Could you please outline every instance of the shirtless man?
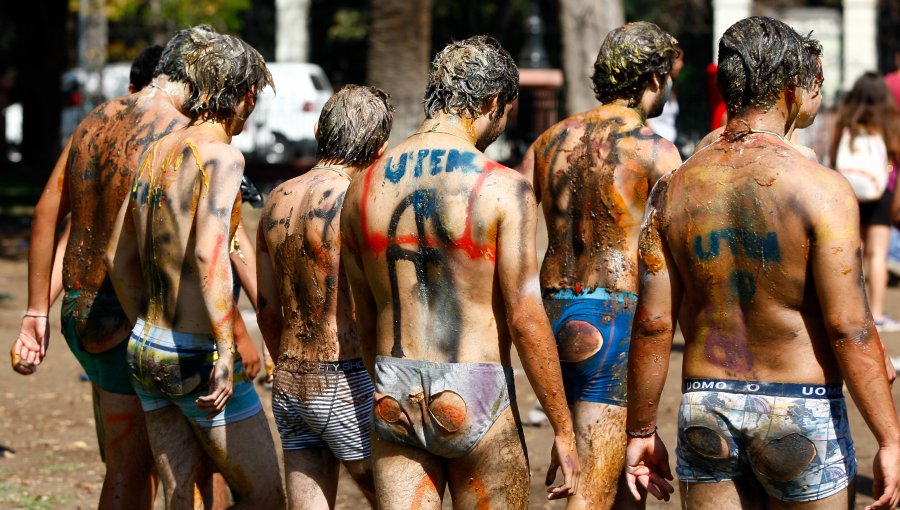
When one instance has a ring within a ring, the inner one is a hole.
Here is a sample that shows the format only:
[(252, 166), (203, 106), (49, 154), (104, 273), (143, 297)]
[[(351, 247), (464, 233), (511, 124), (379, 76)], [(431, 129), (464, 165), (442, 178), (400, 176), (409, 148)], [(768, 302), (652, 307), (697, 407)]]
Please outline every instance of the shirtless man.
[(522, 169), (533, 181), (536, 198), (541, 201), (548, 229), (548, 249), (539, 275), (545, 306), (556, 338), (566, 395), (573, 418), (584, 480), (578, 495), (569, 499), (568, 508), (606, 509), (632, 502), (621, 475), (625, 452), (626, 363), (638, 287), (638, 242), (640, 222), (649, 191), (661, 176), (682, 164), (675, 145), (651, 131), (645, 120), (660, 115), (671, 86), (670, 71), (680, 52), (674, 38), (651, 23), (636, 21), (614, 30), (604, 40), (594, 65), (593, 84), (600, 106), (557, 123), (537, 139), (525, 156)]
[(805, 39), (779, 20), (753, 16), (733, 24), (720, 39), (718, 82), (729, 111), (726, 134), (658, 183), (651, 194), (640, 238), (641, 284), (629, 359), (626, 473), (631, 489), (640, 484), (660, 499), (672, 491), (667, 449), (655, 433), (661, 391), (666, 378), (674, 327), (678, 318), (685, 338), (683, 396), (679, 413), (677, 467), (683, 503), (687, 508), (851, 508), (856, 464), (842, 388), (844, 382), (880, 446), (874, 460), (873, 508), (892, 508), (900, 497), (900, 431), (886, 373), (882, 347), (867, 306), (862, 275), (857, 201), (844, 177), (805, 158), (783, 138), (798, 110), (801, 82), (806, 70)]
[(362, 360), (348, 284), (342, 267), (339, 223), (342, 203), (351, 180), (385, 152), (394, 112), (386, 93), (376, 88), (347, 85), (324, 105), (316, 128), (318, 163), (307, 173), (274, 189), (259, 221), (257, 248), (260, 305), (258, 321), (271, 352), (277, 357), (272, 406), (282, 443), (290, 508), (334, 508), (340, 466), (342, 462), (370, 503), (375, 504), (370, 457), (370, 422), (374, 388)]
[(518, 72), (512, 59), (493, 37), (478, 36), (448, 45), (434, 59), (425, 98), (426, 119), (417, 131), (353, 181), (348, 189), (341, 222), (345, 269), (352, 288), (364, 363), (375, 381), (372, 457), (378, 506), (386, 509), (439, 508), (446, 484), (456, 508), (526, 508), (529, 492), (529, 472), (515, 399), (509, 345), (515, 344), (527, 376), (544, 407), (555, 434), (548, 486), (561, 466), (565, 484), (548, 490), (551, 500), (576, 493), (579, 468), (570, 418), (565, 406), (558, 358), (540, 297), (535, 247), (536, 205), (530, 184), (515, 172), (487, 159), (482, 152), (503, 131), (510, 106), (518, 91)]
[[(786, 137), (795, 149), (808, 159), (818, 162), (818, 157), (813, 149), (796, 142), (796, 130), (806, 128), (812, 125), (819, 111), (823, 97), (821, 90), (824, 79), (821, 59), (822, 49), (821, 45), (817, 40), (809, 39), (805, 43), (806, 55), (809, 65), (804, 66), (804, 72), (800, 75), (799, 84), (797, 88), (798, 97), (797, 101), (799, 106), (793, 121), (787, 131)], [(698, 151), (707, 146), (720, 137), (727, 127), (721, 126), (706, 135), (696, 146), (694, 152)]]
[(158, 67), (154, 84), (137, 93), (103, 103), (81, 122), (59, 159), (35, 211), (29, 256), (29, 305), (14, 349), (26, 365), (36, 368), (44, 357), (49, 339), (50, 278), (57, 226), (71, 209), (71, 232), (64, 259), (63, 284), (65, 291), (62, 308), (62, 328), (68, 344), (94, 386), (103, 433), (101, 447), (107, 466), (99, 507), (152, 508), (156, 482), (152, 476), (153, 462), (140, 405), (130, 380), (125, 358), (126, 342), (131, 326), (112, 289), (102, 259), (115, 219), (115, 212), (126, 198), (140, 154), (156, 140), (189, 120), (175, 108), (185, 96), (185, 53), (216, 34), (207, 26), (179, 31), (167, 44)]
[(282, 508), (284, 494), (271, 435), (258, 397), (233, 346), (233, 280), (228, 248), (240, 216), (239, 188), (244, 166), (243, 156), (229, 145), (232, 136), (240, 132), (255, 103), (255, 95), (272, 81), (261, 55), (243, 41), (230, 35), (217, 36), (186, 56), (189, 94), (183, 106), (192, 123), (157, 140), (143, 155), (128, 199), (122, 206), (106, 256), (111, 278), (128, 317), (136, 319), (127, 350), (128, 363), (146, 418), (148, 433), (169, 509), (192, 505), (193, 487), (206, 454), (224, 476), (239, 506), (250, 508)]

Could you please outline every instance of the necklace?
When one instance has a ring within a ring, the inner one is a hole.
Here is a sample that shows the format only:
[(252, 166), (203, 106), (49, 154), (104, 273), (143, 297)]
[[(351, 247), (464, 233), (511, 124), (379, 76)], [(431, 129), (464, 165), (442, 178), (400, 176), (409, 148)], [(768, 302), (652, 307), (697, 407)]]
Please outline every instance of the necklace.
[(318, 165), (313, 166), (310, 170), (319, 169), (328, 170), (339, 174), (350, 180), (351, 176), (343, 169), (343, 166), (325, 165)]
[(411, 136), (419, 135), (436, 133), (437, 134), (443, 134), (455, 137), (464, 141), (468, 143), (473, 144), (471, 140), (465, 137), (450, 132), (438, 130), (437, 128), (439, 124), (439, 122), (427, 130), (413, 133)]
[(149, 86), (154, 88), (160, 91), (166, 95), (172, 105), (175, 106), (175, 101), (168, 90), (159, 86), (156, 82), (155, 80), (151, 82)]
[(761, 129), (756, 129), (748, 127), (748, 133), (765, 134), (771, 135), (777, 137), (783, 141), (787, 143), (788, 141), (784, 136), (772, 131)]

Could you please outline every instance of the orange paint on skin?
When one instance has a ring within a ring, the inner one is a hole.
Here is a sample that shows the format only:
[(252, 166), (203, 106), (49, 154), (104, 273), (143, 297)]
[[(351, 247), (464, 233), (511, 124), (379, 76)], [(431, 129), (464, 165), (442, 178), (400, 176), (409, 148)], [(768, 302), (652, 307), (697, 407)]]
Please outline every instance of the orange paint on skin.
[(372, 174), (377, 163), (376, 162), (366, 170), (365, 176), (362, 189), (362, 198), (360, 208), (360, 219), (363, 237), (367, 244), (370, 250), (374, 252), (376, 256), (386, 251), (388, 243), (386, 236), (378, 233), (373, 233), (369, 231), (367, 219), (367, 200), (369, 196)]
[(434, 480), (431, 475), (426, 473), (421, 480), (415, 490), (412, 501), (412, 509), (419, 510), (423, 507), (423, 500), (430, 499), (437, 499), (437, 488)]
[(475, 505), (476, 510), (488, 510), (491, 508), (490, 503), (490, 498), (484, 485), (480, 479), (471, 476), (468, 480), (468, 484), (475, 497), (476, 504)]
[(124, 443), (131, 434), (135, 427), (135, 416), (130, 413), (118, 413), (106, 416), (105, 421), (108, 425), (114, 425), (124, 423), (124, 430), (110, 441), (110, 448), (117, 448)]

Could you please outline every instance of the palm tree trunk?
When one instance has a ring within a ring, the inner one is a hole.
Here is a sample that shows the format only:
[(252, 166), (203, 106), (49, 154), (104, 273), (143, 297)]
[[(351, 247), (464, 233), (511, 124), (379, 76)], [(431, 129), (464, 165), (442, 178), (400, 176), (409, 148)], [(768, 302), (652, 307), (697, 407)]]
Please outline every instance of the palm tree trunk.
[(602, 43), (609, 31), (624, 24), (624, 11), (622, 0), (560, 0), (560, 19), (563, 41), (563, 64), (566, 83), (566, 110), (568, 115), (592, 109), (597, 105), (590, 78), (593, 72), (593, 64)]
[(426, 85), (431, 54), (431, 0), (378, 0), (372, 2), (367, 69), (367, 82), (390, 93), (396, 112), (390, 141), (394, 144), (412, 134), (423, 119), (423, 99)]

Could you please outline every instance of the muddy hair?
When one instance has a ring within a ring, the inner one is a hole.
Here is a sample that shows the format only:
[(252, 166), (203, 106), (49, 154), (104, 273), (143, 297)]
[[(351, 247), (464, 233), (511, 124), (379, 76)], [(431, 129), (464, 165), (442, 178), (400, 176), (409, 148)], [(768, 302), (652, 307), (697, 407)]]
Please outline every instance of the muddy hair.
[(641, 95), (655, 74), (663, 81), (671, 70), (675, 61), (681, 53), (676, 39), (653, 23), (640, 21), (626, 24), (611, 31), (604, 39), (594, 64), (592, 80), (595, 97), (602, 103), (606, 104), (618, 99), (627, 99), (629, 107), (635, 107), (639, 103)]
[(854, 137), (861, 130), (878, 132), (883, 138), (892, 160), (900, 162), (900, 113), (882, 75), (876, 72), (866, 72), (856, 80), (851, 90), (843, 98), (839, 108), (835, 132), (838, 139), (844, 128), (848, 128)]
[(186, 81), (190, 88), (190, 93), (182, 108), (191, 119), (226, 121), (235, 117), (238, 103), (248, 92), (253, 91), (256, 95), (267, 85), (274, 87), (271, 75), (262, 56), (248, 44), (239, 38), (231, 35), (219, 35), (186, 55)]
[(800, 85), (807, 90), (811, 90), (819, 79), (818, 85), (820, 88), (824, 80), (823, 69), (821, 59), (823, 53), (823, 49), (821, 43), (811, 37), (812, 31), (804, 39), (804, 46), (806, 50), (806, 66), (800, 76)]
[(739, 21), (728, 28), (719, 42), (719, 50), (717, 81), (720, 92), (725, 102), (729, 115), (739, 114), (749, 108), (768, 110), (774, 105), (782, 91), (787, 87), (801, 85), (810, 78), (810, 67), (809, 48), (819, 44), (810, 35), (803, 37), (783, 22), (768, 17), (754, 16)]
[(185, 81), (186, 75), (186, 61), (185, 56), (213, 38), (219, 35), (210, 25), (204, 24), (180, 30), (168, 41), (163, 50), (153, 76), (164, 74), (174, 81)]
[(482, 107), (495, 97), (498, 97), (498, 115), (502, 115), (506, 105), (512, 102), (518, 96), (519, 76), (518, 70), (513, 59), (497, 40), (488, 35), (479, 35), (460, 41), (451, 43), (436, 55), (432, 63), (424, 100), (425, 116), (430, 119), (437, 113), (442, 112), (472, 118), (480, 116)]
[(152, 80), (155, 70), (158, 65), (163, 49), (161, 45), (153, 45), (142, 50), (132, 62), (129, 75), (130, 83), (135, 91), (139, 91), (148, 85)]
[(390, 95), (379, 88), (347, 84), (326, 102), (319, 117), (317, 135), (317, 159), (321, 161), (330, 161), (338, 164), (367, 166), (374, 162), (378, 150), (389, 137), (392, 127), (394, 109), (390, 100)]

